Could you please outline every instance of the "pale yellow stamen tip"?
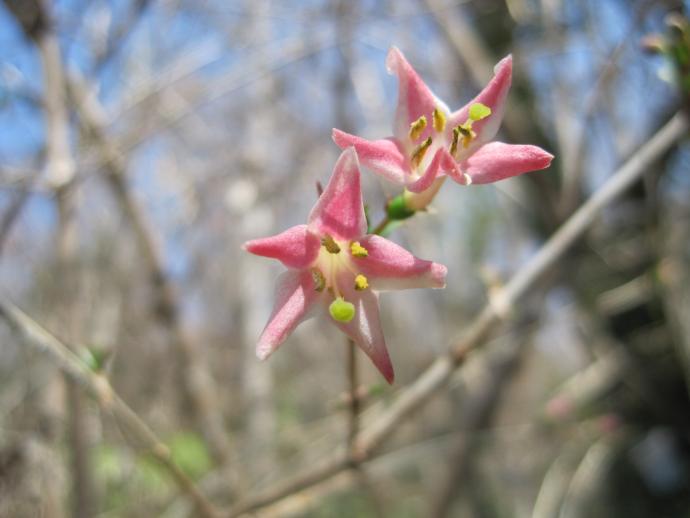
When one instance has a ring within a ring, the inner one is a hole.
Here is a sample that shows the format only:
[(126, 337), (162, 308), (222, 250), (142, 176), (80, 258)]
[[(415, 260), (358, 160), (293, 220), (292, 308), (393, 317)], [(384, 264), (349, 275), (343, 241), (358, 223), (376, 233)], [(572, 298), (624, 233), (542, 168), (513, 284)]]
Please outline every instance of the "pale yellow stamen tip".
[(362, 274), (358, 274), (355, 278), (355, 289), (359, 291), (366, 290), (369, 286), (367, 278), (363, 275)]
[(473, 121), (478, 121), (483, 119), (491, 115), (492, 111), (489, 107), (481, 103), (475, 103), (470, 106), (469, 111), (469, 118)]
[(333, 238), (329, 235), (327, 235), (322, 238), (321, 242), (322, 246), (324, 246), (328, 252), (332, 254), (336, 254), (340, 252), (340, 248)]
[(344, 300), (342, 297), (337, 297), (329, 306), (329, 312), (333, 319), (339, 322), (347, 323), (351, 321), (355, 314), (355, 308), (353, 304)]
[(446, 123), (446, 116), (442, 111), (437, 108), (435, 108), (433, 112), (433, 126), (435, 131), (440, 133), (444, 131)]
[(418, 167), (424, 158), (425, 155), (432, 142), (432, 138), (428, 137), (424, 142), (422, 142), (414, 152), (411, 159), (411, 162), (414, 167)]
[(471, 185), (472, 183), (472, 179), (468, 174), (464, 173), (463, 174), (465, 182), (465, 185)]
[(427, 125), (427, 121), (426, 116), (422, 115), (414, 122), (410, 124), (409, 136), (413, 141), (418, 139), (421, 135)]
[(353, 257), (364, 258), (368, 256), (368, 250), (361, 245), (358, 241), (353, 241), (350, 246), (351, 253)]

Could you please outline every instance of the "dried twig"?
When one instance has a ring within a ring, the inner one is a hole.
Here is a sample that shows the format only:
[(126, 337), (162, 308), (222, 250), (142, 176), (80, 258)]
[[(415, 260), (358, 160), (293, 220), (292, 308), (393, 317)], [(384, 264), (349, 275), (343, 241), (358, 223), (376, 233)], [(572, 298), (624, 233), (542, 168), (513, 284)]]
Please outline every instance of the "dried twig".
[(128, 220), (135, 235), (150, 282), (155, 294), (155, 313), (165, 328), (170, 330), (174, 347), (177, 353), (185, 394), (192, 405), (199, 428), (209, 445), (216, 461), (223, 466), (229, 463), (231, 449), (223, 423), (222, 413), (216, 406), (214, 383), (207, 369), (201, 362), (194, 345), (185, 333), (180, 316), (180, 302), (176, 291), (164, 267), (164, 261), (157, 246), (153, 231), (143, 211), (132, 194), (126, 180), (126, 167), (123, 158), (113, 144), (107, 137), (102, 118), (103, 109), (96, 99), (90, 95), (82, 80), (72, 78), (69, 85), (81, 123), (93, 138), (105, 164), (108, 184), (123, 213)]
[[(78, 256), (77, 203), (76, 186), (74, 182), (75, 164), (69, 139), (70, 129), (69, 113), (66, 101), (65, 72), (58, 39), (53, 29), (52, 17), (47, 5), (36, 6), (38, 16), (46, 22), (41, 28), (29, 31), (18, 14), (18, 20), (23, 27), (27, 37), (34, 40), (39, 54), (43, 76), (43, 105), (46, 128), (46, 162), (47, 180), (54, 191), (58, 212), (58, 223), (56, 233), (55, 248), (57, 252), (58, 284), (65, 293), (72, 287), (76, 278), (75, 264)], [(72, 470), (71, 476), (73, 493), (72, 506), (76, 515), (87, 517), (94, 515), (97, 505), (89, 457), (88, 438), (82, 394), (68, 377), (66, 385), (66, 392), (69, 411), (68, 432)], [(62, 306), (61, 332), (72, 340), (78, 332), (79, 320), (76, 314), (74, 300), (68, 298)], [(21, 197), (15, 206), (18, 214), (25, 197)]]
[(458, 497), (463, 488), (466, 477), (472, 470), (477, 454), (481, 450), (476, 432), (489, 426), (504, 395), (520, 365), (521, 360), (526, 349), (521, 344), (527, 337), (510, 337), (508, 346), (490, 362), (486, 379), (476, 387), (473, 387), (471, 398), (462, 405), (467, 408), (463, 415), (462, 423), (457, 424), (462, 433), (455, 442), (452, 451), (449, 453), (445, 479), (439, 485), (439, 489), (431, 501), (429, 516), (440, 518), (447, 516), (453, 503)]
[(0, 297), (0, 315), (18, 335), (24, 339), (20, 341), (45, 354), (55, 365), (93, 397), (104, 412), (112, 413), (117, 422), (126, 429), (132, 439), (136, 442), (135, 446), (147, 450), (166, 469), (180, 489), (194, 502), (201, 516), (205, 518), (215, 518), (219, 515), (213, 506), (188, 477), (172, 459), (169, 450), (148, 426), (116, 393), (105, 376), (92, 370), (68, 347), (43, 328), (8, 300)]
[(626, 47), (631, 41), (635, 41), (634, 34), (646, 18), (647, 13), (658, 0), (647, 0), (638, 7), (632, 25), (628, 31), (628, 37), (624, 38), (612, 51), (601, 67), (596, 80), (579, 109), (580, 117), (575, 122), (575, 127), (568, 139), (570, 152), (563, 162), (563, 185), (560, 198), (561, 215), (568, 215), (576, 208), (582, 197), (582, 188), (581, 184), (584, 171), (584, 160), (587, 155), (584, 151), (587, 142), (588, 130), (590, 124), (604, 95), (607, 91), (607, 86), (614, 82), (618, 69), (618, 63)]

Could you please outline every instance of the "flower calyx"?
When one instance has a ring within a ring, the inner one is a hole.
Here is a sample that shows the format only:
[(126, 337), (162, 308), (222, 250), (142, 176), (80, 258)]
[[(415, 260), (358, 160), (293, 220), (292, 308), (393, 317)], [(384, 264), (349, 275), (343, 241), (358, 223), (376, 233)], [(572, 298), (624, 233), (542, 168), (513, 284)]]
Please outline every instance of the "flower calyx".
[(416, 210), (410, 208), (406, 199), (405, 192), (390, 199), (386, 205), (386, 212), (389, 219), (394, 221), (399, 220), (403, 220), (409, 218), (415, 214)]

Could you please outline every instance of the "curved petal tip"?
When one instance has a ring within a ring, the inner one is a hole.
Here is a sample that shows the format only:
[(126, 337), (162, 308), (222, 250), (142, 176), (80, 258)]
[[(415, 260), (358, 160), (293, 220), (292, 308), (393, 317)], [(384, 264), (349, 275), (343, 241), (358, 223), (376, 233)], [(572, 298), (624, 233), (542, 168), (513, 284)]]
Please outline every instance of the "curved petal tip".
[(397, 68), (402, 58), (403, 62), (405, 60), (404, 56), (398, 47), (392, 45), (387, 54), (385, 62), (386, 69), (389, 74), (393, 74), (397, 73)]
[(446, 284), (447, 268), (446, 266), (438, 263), (433, 263), (431, 267), (431, 277), (433, 285), (432, 288), (445, 288)]

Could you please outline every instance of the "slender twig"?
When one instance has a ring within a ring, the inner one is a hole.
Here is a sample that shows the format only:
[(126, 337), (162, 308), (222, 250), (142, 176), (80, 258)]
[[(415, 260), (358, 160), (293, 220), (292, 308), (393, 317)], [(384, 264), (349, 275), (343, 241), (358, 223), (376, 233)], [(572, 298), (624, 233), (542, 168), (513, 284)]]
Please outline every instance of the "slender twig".
[(506, 286), (498, 290), (470, 326), (465, 335), (449, 352), (432, 363), (413, 383), (401, 390), (386, 410), (380, 413), (371, 424), (365, 427), (358, 435), (353, 452), (337, 452), (312, 469), (283, 482), (242, 503), (228, 513), (229, 518), (253, 511), (326, 480), (350, 466), (353, 460), (363, 462), (375, 456), (376, 450), (404, 419), (408, 417), (444, 385), (472, 351), (482, 345), (500, 321), (510, 317), (513, 304), (531, 288), (564, 254), (590, 226), (603, 208), (614, 201), (636, 181), (688, 131), (688, 120), (679, 112), (653, 136), (596, 191), (514, 276)]
[[(53, 29), (54, 25), (48, 3), (41, 7), (41, 15), (47, 22), (43, 29), (26, 34), (35, 41), (40, 59), (43, 76), (43, 100), (46, 140), (46, 174), (50, 187), (54, 190), (58, 216), (55, 241), (55, 248), (57, 252), (57, 284), (63, 294), (74, 288), (76, 279), (76, 263), (78, 256), (78, 185), (74, 182), (75, 162), (70, 142), (70, 127), (69, 112), (66, 100), (65, 69), (58, 39)], [(71, 503), (75, 515), (89, 517), (94, 515), (97, 507), (97, 493), (94, 487), (89, 451), (89, 442), (83, 395), (75, 384), (67, 377), (66, 384), (66, 398), (69, 414), (67, 427), (71, 469), (71, 483), (73, 496)], [(60, 319), (60, 333), (73, 341), (79, 332), (80, 322), (74, 298), (69, 298), (62, 305), (62, 314)]]
[(630, 441), (629, 432), (624, 429), (612, 435), (606, 434), (592, 444), (585, 454), (573, 475), (560, 507), (559, 516), (565, 518), (576, 518), (589, 515), (592, 499), (601, 489), (609, 478), (609, 472), (621, 449)]
[(531, 518), (553, 518), (559, 516), (563, 499), (568, 489), (569, 484), (581, 458), (581, 451), (583, 447), (578, 440), (564, 444), (563, 450), (547, 470), (542, 482), (533, 507)]
[(568, 146), (571, 151), (565, 158), (562, 166), (563, 172), (563, 186), (561, 190), (559, 207), (562, 215), (568, 215), (577, 205), (581, 199), (581, 183), (585, 168), (584, 162), (587, 155), (585, 151), (589, 126), (592, 120), (597, 113), (597, 109), (609, 85), (613, 82), (619, 70), (618, 63), (626, 47), (637, 40), (634, 35), (646, 18), (647, 12), (658, 0), (648, 0), (639, 6), (626, 36), (616, 46), (604, 62), (600, 69), (596, 80), (578, 109), (580, 116), (575, 122), (572, 134), (568, 136), (570, 141)]
[(390, 222), (390, 218), (386, 215), (379, 223), (371, 232), (372, 234), (381, 235), (382, 233), (386, 228)]
[(357, 350), (353, 340), (347, 338), (347, 356), (348, 354), (347, 368), (349, 383), (349, 423), (347, 444), (349, 450), (353, 445), (359, 430), (359, 422), (360, 402), (358, 390)]
[(125, 428), (136, 442), (135, 446), (148, 450), (159, 463), (166, 469), (180, 489), (194, 502), (201, 516), (205, 518), (216, 518), (218, 514), (214, 507), (173, 460), (167, 447), (138, 415), (119, 397), (103, 374), (92, 370), (66, 345), (60, 341), (8, 300), (0, 297), (0, 315), (17, 334), (23, 338), (20, 342), (35, 349), (44, 354), (63, 372), (92, 396), (103, 411), (111, 413), (119, 424)]
[(0, 256), (1, 256), (15, 223), (31, 196), (33, 185), (39, 175), (37, 171), (31, 171), (25, 181), (17, 186), (17, 192), (13, 193), (11, 202), (0, 219)]
[(136, 238), (150, 282), (155, 294), (155, 313), (165, 328), (169, 330), (175, 349), (179, 355), (178, 363), (186, 396), (191, 403), (201, 432), (211, 448), (215, 461), (223, 467), (230, 463), (231, 446), (225, 430), (221, 411), (217, 406), (215, 396), (218, 392), (214, 387), (214, 380), (203, 365), (194, 345), (184, 330), (180, 313), (180, 300), (175, 288), (164, 266), (165, 262), (156, 243), (154, 232), (141, 207), (133, 195), (126, 180), (126, 168), (124, 160), (111, 141), (107, 138), (102, 117), (103, 110), (97, 99), (90, 95), (83, 81), (72, 76), (69, 85), (81, 123), (93, 138), (106, 167), (108, 184), (122, 212), (128, 220)]
[[(447, 516), (453, 503), (459, 496), (463, 489), (464, 482), (476, 463), (477, 454), (481, 449), (481, 441), (477, 439), (477, 431), (488, 428), (518, 368), (523, 354), (527, 349), (520, 344), (527, 338), (509, 337), (507, 348), (495, 357), (488, 368), (489, 374), (483, 382), (476, 387), (468, 401), (463, 401), (463, 405), (466, 409), (458, 426), (462, 433), (455, 443), (448, 457), (445, 480), (438, 484), (439, 488), (432, 499), (428, 517), (441, 518)], [(470, 488), (464, 488), (466, 492)]]

